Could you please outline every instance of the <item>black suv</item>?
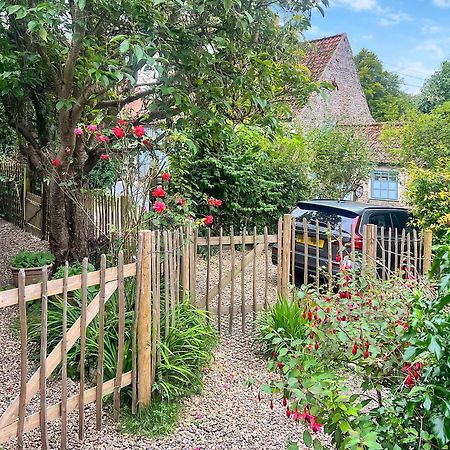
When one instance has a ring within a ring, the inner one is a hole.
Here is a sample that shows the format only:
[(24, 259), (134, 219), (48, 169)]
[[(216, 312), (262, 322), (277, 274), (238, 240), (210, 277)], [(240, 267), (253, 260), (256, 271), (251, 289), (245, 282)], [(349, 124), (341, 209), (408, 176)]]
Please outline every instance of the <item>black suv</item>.
[[(328, 246), (327, 227), (329, 222), (331, 226), (332, 239), (333, 243), (332, 248), (333, 274), (339, 272), (339, 263), (335, 261), (339, 251), (338, 236), (339, 224), (342, 231), (342, 241), (345, 246), (350, 246), (352, 225), (354, 225), (355, 235), (355, 250), (362, 250), (363, 241), (362, 232), (364, 225), (369, 224), (377, 225), (379, 234), (382, 226), (386, 231), (385, 238), (386, 242), (388, 238), (387, 230), (391, 228), (393, 237), (396, 229), (401, 234), (403, 229), (409, 232), (408, 225), (410, 217), (407, 209), (398, 207), (380, 206), (343, 200), (313, 200), (300, 202), (297, 207), (290, 213), (296, 218), (295, 234), (296, 238), (295, 253), (295, 266), (297, 271), (304, 272), (305, 259), (304, 252), (304, 240), (303, 218), (308, 220), (308, 256), (307, 271), (312, 274), (316, 274), (316, 219), (319, 225), (319, 265), (327, 267), (328, 263)], [(272, 249), (272, 262), (277, 265), (277, 244), (273, 244)]]

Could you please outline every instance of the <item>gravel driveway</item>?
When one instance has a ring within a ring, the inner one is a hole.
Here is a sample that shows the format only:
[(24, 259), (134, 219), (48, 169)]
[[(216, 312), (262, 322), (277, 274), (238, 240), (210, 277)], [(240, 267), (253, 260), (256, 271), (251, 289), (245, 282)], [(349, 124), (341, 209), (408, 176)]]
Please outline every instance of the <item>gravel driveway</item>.
[[(259, 386), (274, 377), (265, 370), (265, 361), (255, 352), (249, 329), (245, 334), (240, 333), (241, 317), (238, 313), (234, 318), (233, 334), (222, 333), (221, 342), (215, 353), (214, 363), (205, 376), (203, 392), (186, 400), (179, 426), (172, 435), (155, 440), (125, 435), (117, 431), (110, 418), (105, 415), (104, 428), (101, 433), (95, 431), (95, 405), (86, 406), (86, 439), (81, 443), (77, 437), (78, 418), (75, 412), (69, 416), (69, 436), (68, 449), (104, 449), (217, 450), (245, 449), (285, 450), (291, 439), (300, 442), (303, 428), (291, 420), (287, 420), (281, 402), (275, 402), (274, 409), (269, 409), (270, 397), (264, 394), (258, 399)], [(2, 359), (0, 367), (0, 412), (5, 409), (18, 392), (19, 374), (18, 358), (19, 344), (10, 326), (16, 313), (14, 308), (0, 309), (0, 343), (2, 347)], [(46, 244), (0, 220), (0, 234), (5, 240), (0, 261), (0, 286), (8, 283), (6, 262), (14, 253), (22, 249), (46, 249)], [(50, 448), (59, 449), (59, 421), (49, 424)], [(40, 449), (39, 430), (24, 435), (26, 449)], [(49, 382), (49, 402), (59, 401), (59, 382)], [(252, 270), (249, 266), (246, 279), (246, 297), (250, 299), (252, 290)], [(271, 267), (270, 275), (271, 289), (271, 299), (275, 299), (275, 269)], [(264, 258), (258, 260), (258, 273), (264, 273)], [(4, 450), (15, 448), (15, 441), (4, 446)], [(224, 306), (227, 306), (229, 293), (224, 292)], [(204, 280), (200, 263), (198, 280)], [(258, 279), (258, 288), (263, 290), (263, 280)], [(251, 387), (244, 386), (248, 380), (255, 380)], [(71, 382), (70, 390), (76, 392), (76, 384)], [(228, 256), (224, 254), (224, 268), (230, 267), (226, 263)], [(236, 293), (236, 306), (240, 301), (240, 293)], [(223, 323), (228, 324), (228, 316), (223, 316)], [(259, 304), (263, 301), (262, 295), (258, 294)], [(212, 266), (217, 269), (217, 260)], [(252, 320), (249, 313), (246, 320)], [(35, 409), (32, 403), (30, 410)]]

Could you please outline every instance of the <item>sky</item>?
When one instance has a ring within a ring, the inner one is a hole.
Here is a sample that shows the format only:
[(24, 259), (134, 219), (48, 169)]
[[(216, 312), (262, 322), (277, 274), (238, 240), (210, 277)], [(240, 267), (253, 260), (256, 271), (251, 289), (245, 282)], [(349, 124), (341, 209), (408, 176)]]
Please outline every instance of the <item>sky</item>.
[(324, 18), (318, 12), (313, 15), (311, 29), (304, 34), (309, 40), (344, 32), (348, 35), (354, 54), (363, 48), (367, 48), (377, 54), (386, 69), (399, 75), (403, 82), (402, 89), (410, 93), (418, 93), (425, 80), (440, 67), (443, 60), (450, 59), (450, 0), (330, 0), (330, 7), (326, 9)]

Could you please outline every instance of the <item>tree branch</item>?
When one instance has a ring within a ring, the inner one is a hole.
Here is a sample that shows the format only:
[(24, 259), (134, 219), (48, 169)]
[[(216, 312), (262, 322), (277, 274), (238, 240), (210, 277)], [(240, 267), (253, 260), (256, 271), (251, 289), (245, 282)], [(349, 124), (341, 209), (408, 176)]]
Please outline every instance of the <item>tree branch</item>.
[(144, 90), (128, 96), (124, 98), (112, 100), (103, 100), (96, 105), (100, 108), (115, 107), (122, 107), (137, 100), (147, 96), (154, 93), (154, 87), (158, 85), (163, 83), (156, 83), (152, 89)]

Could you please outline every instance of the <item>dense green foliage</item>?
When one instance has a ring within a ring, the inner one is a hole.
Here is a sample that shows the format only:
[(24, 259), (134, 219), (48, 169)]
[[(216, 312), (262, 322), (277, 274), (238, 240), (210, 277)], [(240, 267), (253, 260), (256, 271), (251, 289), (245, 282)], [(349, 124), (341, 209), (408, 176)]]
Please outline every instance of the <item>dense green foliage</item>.
[[(338, 293), (320, 292), (314, 287), (305, 287), (297, 293), (296, 299), (308, 324), (302, 336), (291, 337), (284, 335), (284, 329), (290, 326), (291, 317), (286, 316), (284, 322), (276, 318), (277, 329), (261, 328), (261, 332), (273, 350), (267, 367), (281, 374), (282, 380), (263, 386), (263, 390), (281, 400), (286, 409), (286, 416), (296, 421), (302, 420), (308, 429), (302, 434), (306, 447), (323, 448), (321, 442), (311, 434), (322, 431), (330, 436), (332, 445), (339, 449), (368, 449), (411, 450), (420, 442), (423, 449), (446, 449), (450, 443), (449, 392), (450, 373), (447, 366), (450, 324), (446, 308), (450, 301), (450, 244), (439, 248), (433, 270), (440, 273), (439, 292), (409, 277), (405, 280), (402, 276), (383, 281), (353, 269), (343, 269), (337, 279)], [(292, 443), (290, 448), (297, 449), (297, 444)]]
[(0, 101), (0, 159), (4, 157), (12, 157), (17, 156), (18, 152), (19, 142), (18, 136), (15, 130), (10, 127), (5, 117), (5, 111), (3, 106)]
[(400, 80), (399, 76), (384, 69), (383, 65), (375, 53), (366, 49), (362, 49), (355, 57), (355, 61), (357, 66), (359, 77), (373, 117), (377, 122), (381, 122), (398, 120), (409, 111), (415, 108), (411, 98), (400, 89)]
[(248, 229), (257, 226), (260, 232), (266, 225), (273, 229), (280, 215), (288, 211), (311, 193), (311, 185), (309, 177), (308, 159), (304, 151), (303, 138), (301, 134), (293, 134), (287, 137), (276, 135), (271, 137), (258, 128), (241, 126), (236, 128), (226, 126), (218, 134), (208, 128), (196, 130), (176, 136), (172, 144), (177, 149), (170, 160), (170, 168), (179, 191), (185, 193), (196, 206), (200, 215), (209, 214), (203, 205), (206, 198), (211, 196), (223, 200), (221, 208), (217, 212), (217, 224), (228, 226), (232, 225), (238, 230), (245, 225)]
[(450, 100), (450, 61), (444, 61), (440, 69), (433, 74), (425, 83), (421, 91), (419, 98), (419, 108), (422, 112), (427, 113), (431, 112), (435, 108)]
[(51, 253), (47, 252), (34, 252), (22, 251), (15, 255), (10, 261), (10, 265), (17, 268), (34, 268), (47, 266), (55, 261), (54, 257)]
[(450, 113), (450, 101), (436, 108), (428, 114), (411, 114), (403, 126), (389, 128), (385, 130), (383, 138), (387, 147), (408, 172), (407, 186), (407, 197), (417, 224), (421, 228), (430, 228), (435, 231), (437, 237), (441, 238), (447, 227), (450, 219)]
[(306, 138), (307, 151), (311, 159), (311, 169), (316, 178), (318, 195), (323, 198), (344, 198), (347, 194), (355, 191), (359, 185), (367, 179), (373, 167), (372, 156), (368, 142), (367, 137), (353, 129), (325, 127), (311, 131)]

